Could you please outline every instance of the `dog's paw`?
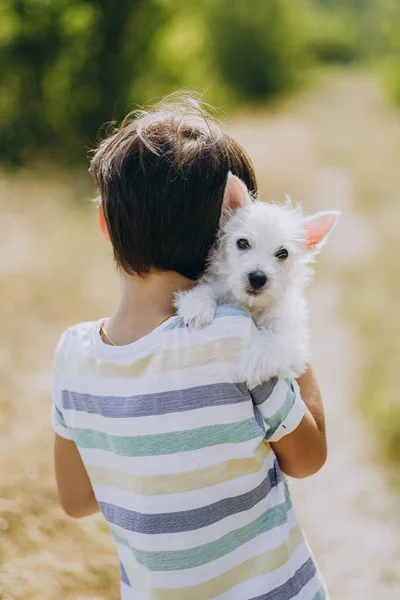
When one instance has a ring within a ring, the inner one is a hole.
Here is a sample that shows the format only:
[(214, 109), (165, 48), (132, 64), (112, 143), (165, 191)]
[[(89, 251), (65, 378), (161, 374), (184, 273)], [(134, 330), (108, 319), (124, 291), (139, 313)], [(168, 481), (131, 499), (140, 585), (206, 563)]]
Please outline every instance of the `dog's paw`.
[(301, 362), (297, 362), (290, 365), (289, 369), (287, 369), (287, 374), (283, 377), (290, 378), (297, 378), (299, 377), (306, 371), (307, 367), (307, 363), (303, 361)]
[(299, 377), (306, 371), (307, 367), (307, 361), (297, 358), (299, 359), (289, 361), (288, 364), (285, 365), (283, 361), (279, 365), (276, 365), (275, 374), (278, 377), (284, 379), (295, 379)]
[(288, 367), (285, 372), (282, 376), (286, 378), (297, 378), (301, 376), (307, 369), (307, 365), (310, 361), (310, 352), (307, 344), (303, 343), (296, 348), (295, 343), (293, 346), (294, 351), (290, 358), (288, 356)]
[(255, 348), (254, 346), (250, 346), (245, 349), (240, 360), (239, 367), (239, 373), (240, 381), (245, 381), (251, 390), (255, 387), (277, 375), (276, 369), (271, 369), (271, 365), (268, 364), (265, 354), (265, 350)]
[(203, 328), (210, 324), (213, 320), (217, 305), (216, 301), (211, 296), (199, 298), (195, 292), (195, 291), (182, 294), (177, 298), (176, 305), (178, 316), (182, 318), (187, 326), (192, 326), (198, 328)]
[(294, 379), (300, 376), (304, 371), (295, 367), (282, 367), (284, 368), (279, 368), (276, 374), (278, 378), (285, 379)]

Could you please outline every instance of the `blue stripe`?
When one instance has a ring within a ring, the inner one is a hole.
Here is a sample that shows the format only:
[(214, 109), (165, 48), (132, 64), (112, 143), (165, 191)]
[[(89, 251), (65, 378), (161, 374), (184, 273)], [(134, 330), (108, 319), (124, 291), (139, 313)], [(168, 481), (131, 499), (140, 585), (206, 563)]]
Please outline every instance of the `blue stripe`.
[(127, 575), (126, 571), (122, 562), (120, 560), (120, 569), (121, 581), (126, 585), (130, 587), (131, 587), (131, 585)]
[(248, 599), (251, 600), (290, 600), (296, 597), (315, 575), (316, 573), (316, 566), (311, 556), (295, 573), (286, 583), (262, 595)]
[(278, 465), (275, 459), (274, 465), (268, 472), (266, 478), (254, 489), (244, 494), (224, 499), (201, 508), (177, 512), (152, 514), (142, 513), (119, 507), (115, 505), (103, 502), (98, 503), (107, 521), (126, 530), (147, 534), (162, 534), (192, 531), (211, 525), (229, 516), (249, 510), (266, 498), (271, 490), (279, 485), (282, 480)]
[[(214, 316), (214, 319), (225, 317), (236, 316), (241, 316), (247, 318), (251, 318), (250, 314), (242, 308), (233, 304), (221, 304), (223, 305), (218, 305)], [(178, 329), (185, 328), (186, 326), (182, 318), (176, 317), (174, 319), (170, 319), (167, 323), (163, 330), (165, 331), (173, 329)]]
[(279, 380), (279, 377), (272, 377), (272, 378), (251, 390), (251, 394), (253, 402), (256, 406), (260, 405), (270, 398)]
[(53, 404), (55, 412), (56, 418), (59, 424), (63, 427), (67, 427), (63, 416), (61, 412), (57, 407), (55, 404)]
[(171, 413), (189, 411), (208, 407), (235, 404), (243, 402), (250, 402), (251, 398), (246, 384), (222, 383), (201, 386), (185, 389), (175, 390), (159, 393), (122, 397), (100, 396), (66, 390), (62, 390), (62, 403), (64, 409), (85, 412), (91, 414), (98, 414), (108, 418), (127, 418), (160, 415)]
[(197, 567), (214, 561), (232, 552), (244, 544), (268, 531), (281, 526), (288, 521), (287, 515), (292, 505), (288, 494), (284, 502), (269, 509), (256, 519), (244, 526), (234, 530), (211, 542), (183, 550), (153, 551), (137, 550), (131, 547), (126, 539), (113, 532), (116, 543), (128, 547), (135, 556), (137, 562), (143, 565), (148, 569), (154, 571), (163, 571), (180, 570)]
[(261, 430), (264, 434), (266, 433), (266, 429), (265, 422), (260, 412), (257, 407), (253, 405), (253, 409), (254, 417), (257, 423)]

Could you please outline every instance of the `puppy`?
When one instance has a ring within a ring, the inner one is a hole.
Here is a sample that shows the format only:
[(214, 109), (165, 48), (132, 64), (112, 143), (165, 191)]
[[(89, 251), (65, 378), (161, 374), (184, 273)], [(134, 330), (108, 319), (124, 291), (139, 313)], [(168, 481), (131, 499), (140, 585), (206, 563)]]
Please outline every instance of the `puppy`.
[(235, 303), (250, 313), (257, 327), (253, 329), (248, 347), (244, 350), (241, 368), (241, 378), (252, 387), (275, 376), (284, 377), (298, 377), (305, 370), (309, 357), (308, 311), (304, 292), (313, 275), (312, 262), (339, 219), (339, 212), (321, 212), (306, 218), (299, 206), (293, 206), (289, 198), (284, 205), (264, 203), (252, 198), (243, 182), (229, 172), (223, 201), (219, 237), (210, 255), (206, 273), (197, 286), (190, 290), (177, 295), (175, 302), (178, 315), (182, 317), (187, 325), (203, 327), (209, 324), (213, 319), (217, 303)]

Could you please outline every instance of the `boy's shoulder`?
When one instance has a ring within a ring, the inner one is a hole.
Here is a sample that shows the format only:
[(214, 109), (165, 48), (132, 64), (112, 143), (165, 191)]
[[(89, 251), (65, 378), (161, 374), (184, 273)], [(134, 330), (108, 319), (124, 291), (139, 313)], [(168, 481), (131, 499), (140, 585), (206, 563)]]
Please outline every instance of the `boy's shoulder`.
[(72, 351), (76, 351), (77, 346), (84, 351), (89, 351), (93, 338), (93, 336), (97, 326), (100, 327), (101, 321), (88, 321), (84, 322), (78, 323), (67, 328), (62, 334), (57, 345), (55, 353), (55, 361), (58, 362), (63, 358), (64, 358)]
[(80, 341), (84, 342), (91, 339), (95, 330), (96, 326), (100, 327), (100, 325), (103, 320), (97, 321), (87, 321), (78, 323), (71, 326), (66, 329), (62, 334), (58, 345), (65, 345), (73, 342)]
[(222, 304), (217, 306), (213, 322), (210, 327), (213, 327), (217, 336), (219, 331), (224, 336), (230, 336), (244, 340), (248, 340), (252, 329), (254, 325), (251, 315), (245, 309), (233, 304)]
[(220, 339), (229, 340), (229, 338), (236, 338), (249, 339), (253, 321), (251, 316), (247, 311), (236, 305), (232, 304), (222, 304), (217, 306), (213, 320), (210, 324), (203, 328), (191, 326), (187, 326), (182, 318), (177, 316), (166, 323), (163, 329), (166, 335), (169, 331), (172, 335), (175, 330), (177, 340), (186, 341), (194, 344), (199, 343), (204, 343), (208, 341)]
[[(219, 304), (216, 309), (213, 321), (204, 329), (211, 329), (228, 322), (240, 324), (245, 330), (249, 328), (252, 318), (248, 312), (239, 306), (232, 304)], [(182, 318), (175, 318), (166, 324), (164, 330), (179, 329), (183, 329), (187, 328)], [(190, 330), (195, 331), (197, 330), (193, 327), (189, 327)]]
[(101, 323), (106, 319), (78, 323), (67, 328), (61, 336), (56, 348), (54, 360), (56, 369), (62, 369), (69, 362), (75, 362), (80, 358), (87, 358), (99, 356), (112, 361), (125, 357), (125, 353), (132, 353), (132, 359), (138, 350), (145, 351), (148, 347), (154, 350), (155, 344), (161, 342), (162, 346), (171, 347), (184, 345), (188, 348), (219, 341), (219, 350), (222, 351), (224, 346), (247, 341), (250, 337), (251, 330), (254, 325), (250, 314), (239, 306), (231, 304), (222, 304), (217, 307), (213, 322), (203, 330), (192, 327), (187, 327), (182, 319), (176, 316), (167, 321), (148, 336), (142, 338), (133, 344), (116, 348), (101, 345), (99, 331)]
[(222, 304), (217, 306), (215, 315), (215, 319), (227, 317), (238, 317), (244, 318), (251, 321), (251, 316), (249, 312), (242, 308), (234, 304)]
[(251, 316), (248, 312), (233, 304), (220, 304), (216, 309), (213, 321), (207, 326), (202, 328), (191, 326), (186, 326), (183, 318), (179, 317), (172, 318), (166, 326), (160, 337), (162, 341), (160, 348), (180, 349), (184, 348), (186, 352), (186, 358), (188, 362), (199, 360), (201, 364), (208, 364), (214, 362), (236, 363), (241, 353), (250, 339), (253, 323)]

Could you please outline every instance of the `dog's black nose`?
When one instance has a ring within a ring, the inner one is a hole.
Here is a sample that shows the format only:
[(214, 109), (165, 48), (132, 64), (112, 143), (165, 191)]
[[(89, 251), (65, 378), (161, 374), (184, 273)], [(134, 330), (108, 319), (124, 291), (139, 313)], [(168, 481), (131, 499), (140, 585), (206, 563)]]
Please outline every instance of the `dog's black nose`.
[(254, 271), (256, 272), (251, 272), (248, 277), (250, 285), (255, 289), (261, 289), (265, 284), (267, 280), (267, 277), (264, 272), (260, 271)]

